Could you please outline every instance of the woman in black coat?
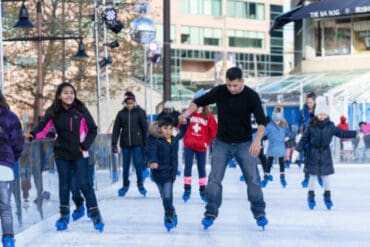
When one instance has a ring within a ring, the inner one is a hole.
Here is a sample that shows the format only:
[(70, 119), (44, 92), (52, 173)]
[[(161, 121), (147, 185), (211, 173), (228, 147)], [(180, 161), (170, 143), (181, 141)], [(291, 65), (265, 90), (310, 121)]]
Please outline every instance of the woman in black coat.
[(125, 107), (120, 111), (119, 111), (115, 120), (112, 136), (112, 150), (114, 153), (118, 153), (117, 143), (120, 138), (120, 146), (122, 151), (123, 165), (123, 187), (118, 190), (118, 195), (123, 197), (127, 193), (130, 184), (129, 179), (129, 170), (132, 156), (136, 172), (138, 189), (140, 193), (145, 196), (147, 192), (143, 185), (142, 172), (142, 158), (143, 154), (142, 149), (146, 146), (147, 128), (146, 115), (144, 110), (137, 106), (136, 105), (136, 100), (134, 94), (130, 92), (126, 92), (124, 101)]
[(334, 169), (330, 146), (333, 136), (336, 136), (340, 138), (355, 138), (359, 132), (355, 131), (346, 131), (339, 128), (328, 118), (328, 107), (326, 104), (324, 97), (317, 97), (316, 104), (315, 116), (306, 129), (295, 150), (301, 153), (307, 145), (306, 168), (307, 172), (310, 176), (308, 188), (309, 188), (308, 197), (308, 204), (310, 209), (314, 208), (316, 204), (314, 198), (314, 189), (316, 180), (317, 176), (321, 176), (323, 180), (324, 194), (324, 202), (329, 210), (332, 206), (331, 195), (328, 175), (334, 174)]

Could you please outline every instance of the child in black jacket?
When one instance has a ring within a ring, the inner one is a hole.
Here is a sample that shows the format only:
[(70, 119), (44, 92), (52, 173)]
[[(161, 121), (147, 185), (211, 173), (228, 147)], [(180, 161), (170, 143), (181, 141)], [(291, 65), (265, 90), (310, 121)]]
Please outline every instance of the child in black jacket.
[(311, 210), (316, 206), (314, 188), (315, 190), (315, 181), (317, 180), (317, 176), (321, 176), (323, 181), (324, 193), (324, 200), (326, 207), (330, 210), (333, 205), (331, 198), (331, 194), (328, 175), (334, 174), (334, 169), (330, 146), (333, 136), (336, 136), (340, 138), (355, 138), (359, 132), (355, 131), (346, 131), (339, 128), (328, 118), (329, 111), (324, 97), (321, 96), (317, 98), (316, 103), (315, 117), (309, 124), (305, 130), (294, 152), (292, 159), (296, 160), (298, 156), (298, 152), (302, 152), (307, 144), (307, 154), (305, 167), (310, 177), (308, 187), (309, 188), (308, 195), (308, 205)]

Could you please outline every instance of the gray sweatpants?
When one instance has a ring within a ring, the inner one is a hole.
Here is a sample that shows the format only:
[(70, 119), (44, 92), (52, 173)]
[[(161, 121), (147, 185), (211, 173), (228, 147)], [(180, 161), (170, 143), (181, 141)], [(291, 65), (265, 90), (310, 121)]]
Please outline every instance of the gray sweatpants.
[(0, 184), (0, 216), (1, 220), (2, 234), (5, 235), (14, 235), (13, 224), (12, 212), (10, 198), (11, 200), (11, 184), (10, 180), (5, 182), (1, 181)]

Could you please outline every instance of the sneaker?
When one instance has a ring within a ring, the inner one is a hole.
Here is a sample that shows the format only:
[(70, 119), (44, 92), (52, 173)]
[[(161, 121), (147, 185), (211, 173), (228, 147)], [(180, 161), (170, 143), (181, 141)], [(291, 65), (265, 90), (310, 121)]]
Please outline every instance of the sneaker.
[(268, 223), (268, 221), (266, 217), (265, 216), (261, 216), (257, 218), (256, 222), (259, 227), (263, 227), (262, 228), (264, 231), (265, 227)]
[(73, 221), (75, 221), (79, 219), (84, 216), (85, 210), (84, 205), (82, 205), (78, 207), (73, 211), (72, 215)]
[(207, 230), (212, 224), (213, 226), (214, 218), (210, 216), (207, 216), (203, 218), (201, 222), (204, 228), (204, 230)]
[(15, 242), (14, 237), (4, 237), (6, 236), (2, 237), (2, 241), (3, 247), (13, 247), (15, 246)]

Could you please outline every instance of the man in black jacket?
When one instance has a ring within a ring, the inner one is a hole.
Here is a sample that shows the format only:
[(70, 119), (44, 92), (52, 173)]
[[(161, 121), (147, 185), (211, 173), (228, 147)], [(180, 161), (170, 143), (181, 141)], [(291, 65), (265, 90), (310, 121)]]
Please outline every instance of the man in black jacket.
[[(265, 216), (265, 204), (262, 191), (260, 185), (260, 178), (257, 166), (257, 161), (256, 156), (258, 156), (261, 148), (261, 140), (265, 129), (266, 119), (259, 96), (255, 91), (244, 85), (241, 69), (237, 67), (229, 68), (226, 74), (226, 84), (217, 86), (204, 95), (196, 99), (190, 104), (188, 108), (179, 118), (182, 121), (196, 111), (198, 107), (216, 103), (218, 114), (218, 126), (216, 139), (213, 146), (211, 165), (211, 171), (209, 175), (209, 180), (206, 190), (207, 203), (206, 210), (202, 223), (205, 229), (211, 226), (218, 215), (219, 208), (222, 201), (222, 182), (228, 162), (234, 157), (241, 169), (246, 181), (248, 198), (251, 204), (251, 211), (259, 226), (263, 228), (268, 222)], [(257, 123), (257, 131), (255, 139), (252, 142), (251, 114), (253, 114)]]

